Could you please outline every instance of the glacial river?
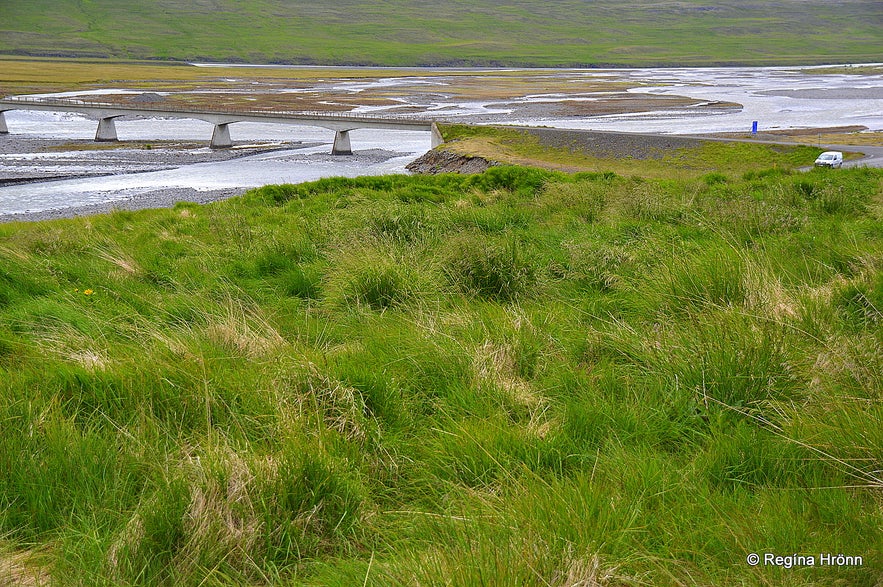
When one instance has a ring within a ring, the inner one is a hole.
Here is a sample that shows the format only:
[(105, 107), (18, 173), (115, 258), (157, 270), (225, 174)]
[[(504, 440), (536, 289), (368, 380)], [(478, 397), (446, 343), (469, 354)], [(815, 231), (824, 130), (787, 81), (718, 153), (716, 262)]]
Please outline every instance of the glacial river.
[[(408, 108), (449, 120), (477, 123), (540, 125), (564, 128), (683, 134), (748, 131), (756, 120), (761, 130), (847, 126), (862, 126), (872, 131), (883, 131), (883, 75), (818, 74), (816, 68), (776, 67), (772, 68), (697, 68), (592, 70), (502, 70), (509, 80), (520, 71), (534, 78), (554, 80), (555, 92), (532, 91), (486, 101), (463, 98), (456, 85), (477, 82), (461, 69), (455, 77), (442, 70), (416, 70), (407, 77), (323, 81), (326, 89), (358, 96), (370, 91), (423, 87), (432, 91), (400, 91), (395, 104), (379, 106), (367, 104), (356, 108), (356, 112), (390, 112)], [(405, 165), (431, 147), (428, 132), (352, 130), (353, 157), (329, 156), (333, 132), (319, 128), (245, 123), (231, 125), (232, 140), (270, 143), (301, 141), (305, 146), (218, 162), (191, 164), (172, 169), (6, 186), (0, 188), (0, 215), (34, 212), (130, 199), (159, 190), (198, 190), (244, 189), (272, 183), (294, 183), (332, 176), (355, 176), (405, 172)], [(87, 153), (10, 153), (2, 148), (7, 138), (90, 139), (95, 135), (96, 122), (74, 114), (14, 111), (5, 113), (10, 135), (0, 136), (0, 171), (13, 163), (40, 159), (40, 169), (52, 171), (51, 157), (77, 157), (77, 172), (112, 173)], [(604, 100), (606, 92), (598, 91), (598, 83), (630, 83), (629, 94), (656, 96), (684, 96), (696, 101), (682, 108), (596, 116), (555, 116), (555, 103)], [(209, 142), (212, 125), (197, 120), (118, 120), (117, 129), (120, 140), (158, 141), (170, 140)], [(738, 103), (742, 108), (714, 109), (700, 106), (719, 102)], [(480, 70), (475, 76), (487, 76), (489, 70)], [(120, 88), (103, 92), (130, 91)]]

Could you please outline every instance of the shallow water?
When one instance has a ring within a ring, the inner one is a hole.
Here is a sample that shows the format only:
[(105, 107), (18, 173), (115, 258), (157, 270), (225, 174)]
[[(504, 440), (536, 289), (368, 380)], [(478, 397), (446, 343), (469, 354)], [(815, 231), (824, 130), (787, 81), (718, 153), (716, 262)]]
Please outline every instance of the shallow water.
[[(557, 88), (563, 83), (574, 88), (571, 92), (541, 92), (490, 100), (463, 100), (450, 95), (457, 86), (481, 79), (493, 85), (493, 78), (481, 78), (460, 74), (453, 76), (444, 71), (415, 70), (414, 75), (406, 78), (387, 78), (329, 83), (327, 88), (359, 94), (369, 90), (393, 90), (403, 87), (426, 86), (425, 92), (405, 97), (397, 105), (361, 107), (360, 112), (395, 112), (405, 106), (418, 106), (442, 118), (487, 122), (617, 131), (686, 134), (747, 131), (758, 120), (760, 130), (862, 125), (873, 131), (883, 130), (883, 75), (825, 74), (822, 67), (711, 67), (703, 68), (585, 69), (532, 69), (476, 70), (476, 75), (502, 74), (510, 81), (514, 71), (534, 80), (553, 80)], [(697, 105), (710, 102), (734, 102), (744, 107), (732, 112), (704, 112), (698, 108), (629, 114), (559, 118), (547, 117), (511, 118), (516, 109), (504, 105), (555, 103), (565, 101), (590, 101), (619, 92), (584, 91), (600, 82), (629, 83), (640, 86), (628, 90), (631, 94), (654, 96), (684, 96), (695, 99)]]
[[(686, 69), (643, 69), (620, 72), (621, 77), (651, 85), (628, 91), (641, 94), (690, 96), (700, 102), (722, 101), (743, 104), (741, 111), (712, 114), (704, 114), (691, 109), (675, 111), (589, 117), (579, 120), (543, 119), (542, 124), (567, 128), (684, 134), (749, 131), (756, 120), (760, 131), (769, 130), (861, 125), (873, 131), (883, 130), (883, 76), (812, 74), (813, 69), (779, 68), (690, 68)], [(528, 125), (537, 121), (521, 121)]]
[[(431, 148), (429, 132), (354, 130), (350, 134), (354, 157), (329, 155), (334, 133), (325, 129), (248, 123), (237, 123), (230, 128), (235, 141), (280, 142), (295, 140), (320, 145), (248, 156), (225, 161), (192, 164), (166, 170), (15, 185), (0, 187), (0, 214), (16, 214), (124, 200), (161, 189), (193, 189), (199, 191), (256, 187), (272, 183), (297, 183), (335, 176), (380, 175), (390, 173), (406, 173), (405, 165)], [(49, 138), (88, 139), (94, 136), (96, 123), (85, 118), (47, 113), (17, 111), (6, 113), (8, 124), (17, 134)], [(202, 121), (146, 119), (116, 122), (119, 139), (209, 141), (213, 126)], [(99, 156), (88, 151), (44, 154), (13, 154), (0, 156), (0, 168), (5, 158), (37, 157), (47, 159), (76, 159), (79, 165), (62, 167), (40, 166), (40, 170), (85, 173), (103, 173), (108, 171), (104, 165), (93, 163)]]
[[(762, 68), (675, 68), (612, 70), (477, 70), (473, 72), (415, 69), (408, 76), (367, 79), (337, 79), (317, 80), (311, 89), (278, 88), (272, 92), (333, 91), (358, 96), (370, 91), (390, 91), (395, 104), (379, 106), (366, 104), (355, 108), (354, 113), (395, 113), (397, 109), (418, 107), (428, 116), (467, 122), (548, 126), (566, 128), (684, 134), (749, 131), (754, 120), (762, 130), (862, 125), (872, 130), (883, 130), (883, 75), (823, 75), (810, 68)], [(122, 175), (0, 187), (0, 214), (31, 212), (120, 200), (161, 189), (207, 190), (254, 187), (271, 183), (294, 183), (332, 176), (350, 176), (405, 172), (405, 165), (430, 148), (429, 132), (352, 130), (353, 157), (333, 157), (329, 154), (334, 132), (319, 128), (245, 123), (230, 126), (233, 141), (283, 142), (298, 141), (314, 146), (218, 162), (186, 165), (176, 169), (139, 173), (136, 165)], [(600, 82), (631, 82), (633, 94), (686, 96), (696, 100), (696, 107), (642, 113), (559, 118), (539, 114), (523, 117), (514, 114), (520, 106), (603, 99), (621, 90), (617, 86), (606, 92), (596, 86)], [(11, 133), (25, 137), (89, 140), (95, 136), (96, 122), (75, 114), (11, 111), (5, 114)], [(116, 120), (120, 140), (162, 141), (169, 140), (208, 142), (213, 125), (199, 120), (166, 119)], [(458, 98), (457, 84), (494, 83), (485, 75), (496, 73), (511, 81), (513, 73), (520, 73), (535, 86), (522, 94), (490, 100)], [(44, 160), (75, 159), (76, 167), (57, 168), (80, 173), (110, 171), (89, 151), (33, 155)], [(742, 104), (741, 110), (702, 109), (701, 104), (718, 101)], [(127, 87), (108, 90), (54, 94), (64, 96), (138, 92)], [(28, 154), (0, 155), (0, 169), (14, 159)], [(543, 92), (543, 80), (554, 80), (555, 91)], [(231, 79), (231, 92), (243, 82)], [(562, 84), (573, 91), (561, 91)]]

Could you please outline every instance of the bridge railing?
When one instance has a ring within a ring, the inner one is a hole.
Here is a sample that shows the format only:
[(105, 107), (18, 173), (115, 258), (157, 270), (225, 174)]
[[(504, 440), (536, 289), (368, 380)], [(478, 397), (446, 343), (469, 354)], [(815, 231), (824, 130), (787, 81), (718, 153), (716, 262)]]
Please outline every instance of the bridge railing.
[(221, 115), (266, 117), (316, 118), (346, 122), (374, 121), (430, 124), (437, 119), (387, 114), (364, 114), (338, 113), (323, 111), (258, 110), (229, 108), (194, 108), (176, 104), (151, 104), (137, 105), (95, 101), (76, 98), (42, 98), (21, 96), (3, 98), (2, 102), (7, 104), (14, 103), (32, 104), (48, 106), (79, 107), (102, 109), (154, 112), (160, 114), (164, 112), (200, 115)]

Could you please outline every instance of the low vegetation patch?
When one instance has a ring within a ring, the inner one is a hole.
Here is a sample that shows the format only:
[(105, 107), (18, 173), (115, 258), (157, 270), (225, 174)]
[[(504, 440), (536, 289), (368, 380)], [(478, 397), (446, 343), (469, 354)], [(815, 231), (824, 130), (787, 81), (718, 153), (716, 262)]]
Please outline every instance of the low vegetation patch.
[(687, 179), (695, 177), (696, 173), (705, 174), (706, 184), (725, 183), (727, 174), (739, 174), (761, 171), (769, 173), (787, 173), (800, 165), (811, 165), (822, 149), (809, 146), (790, 146), (704, 141), (680, 137), (671, 138), (559, 129), (544, 129), (535, 132), (514, 128), (444, 124), (439, 127), (445, 139), (444, 149), (465, 156), (475, 156), (506, 164), (528, 166), (566, 172), (617, 173), (623, 175), (638, 174), (642, 177)]
[[(49, 580), (62, 585), (686, 585), (876, 585), (883, 571), (883, 498), (883, 173), (868, 169), (793, 171), (782, 159), (775, 168), (714, 150), (682, 154), (678, 169), (661, 178), (661, 166), (642, 177), (603, 169), (575, 174), (512, 166), (493, 167), (483, 174), (337, 179), (257, 189), (231, 201), (0, 227), (0, 472), (0, 583)], [(745, 563), (749, 553), (862, 556), (862, 565), (786, 568)]]

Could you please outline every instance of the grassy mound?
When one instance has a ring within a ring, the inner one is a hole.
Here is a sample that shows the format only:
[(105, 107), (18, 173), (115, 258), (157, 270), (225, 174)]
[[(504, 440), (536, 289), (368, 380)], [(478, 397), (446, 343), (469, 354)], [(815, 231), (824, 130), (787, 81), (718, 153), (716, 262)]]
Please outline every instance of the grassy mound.
[[(874, 170), (752, 171), (655, 180), (602, 173), (567, 174), (500, 166), (478, 176), (391, 177), (327, 180), (296, 186), (269, 186), (228, 202), (0, 227), (0, 568), (34, 572), (62, 584), (554, 585), (825, 584), (875, 585), (881, 575), (883, 429), (883, 174)], [(745, 563), (748, 553), (863, 556), (863, 565), (788, 569)]]

